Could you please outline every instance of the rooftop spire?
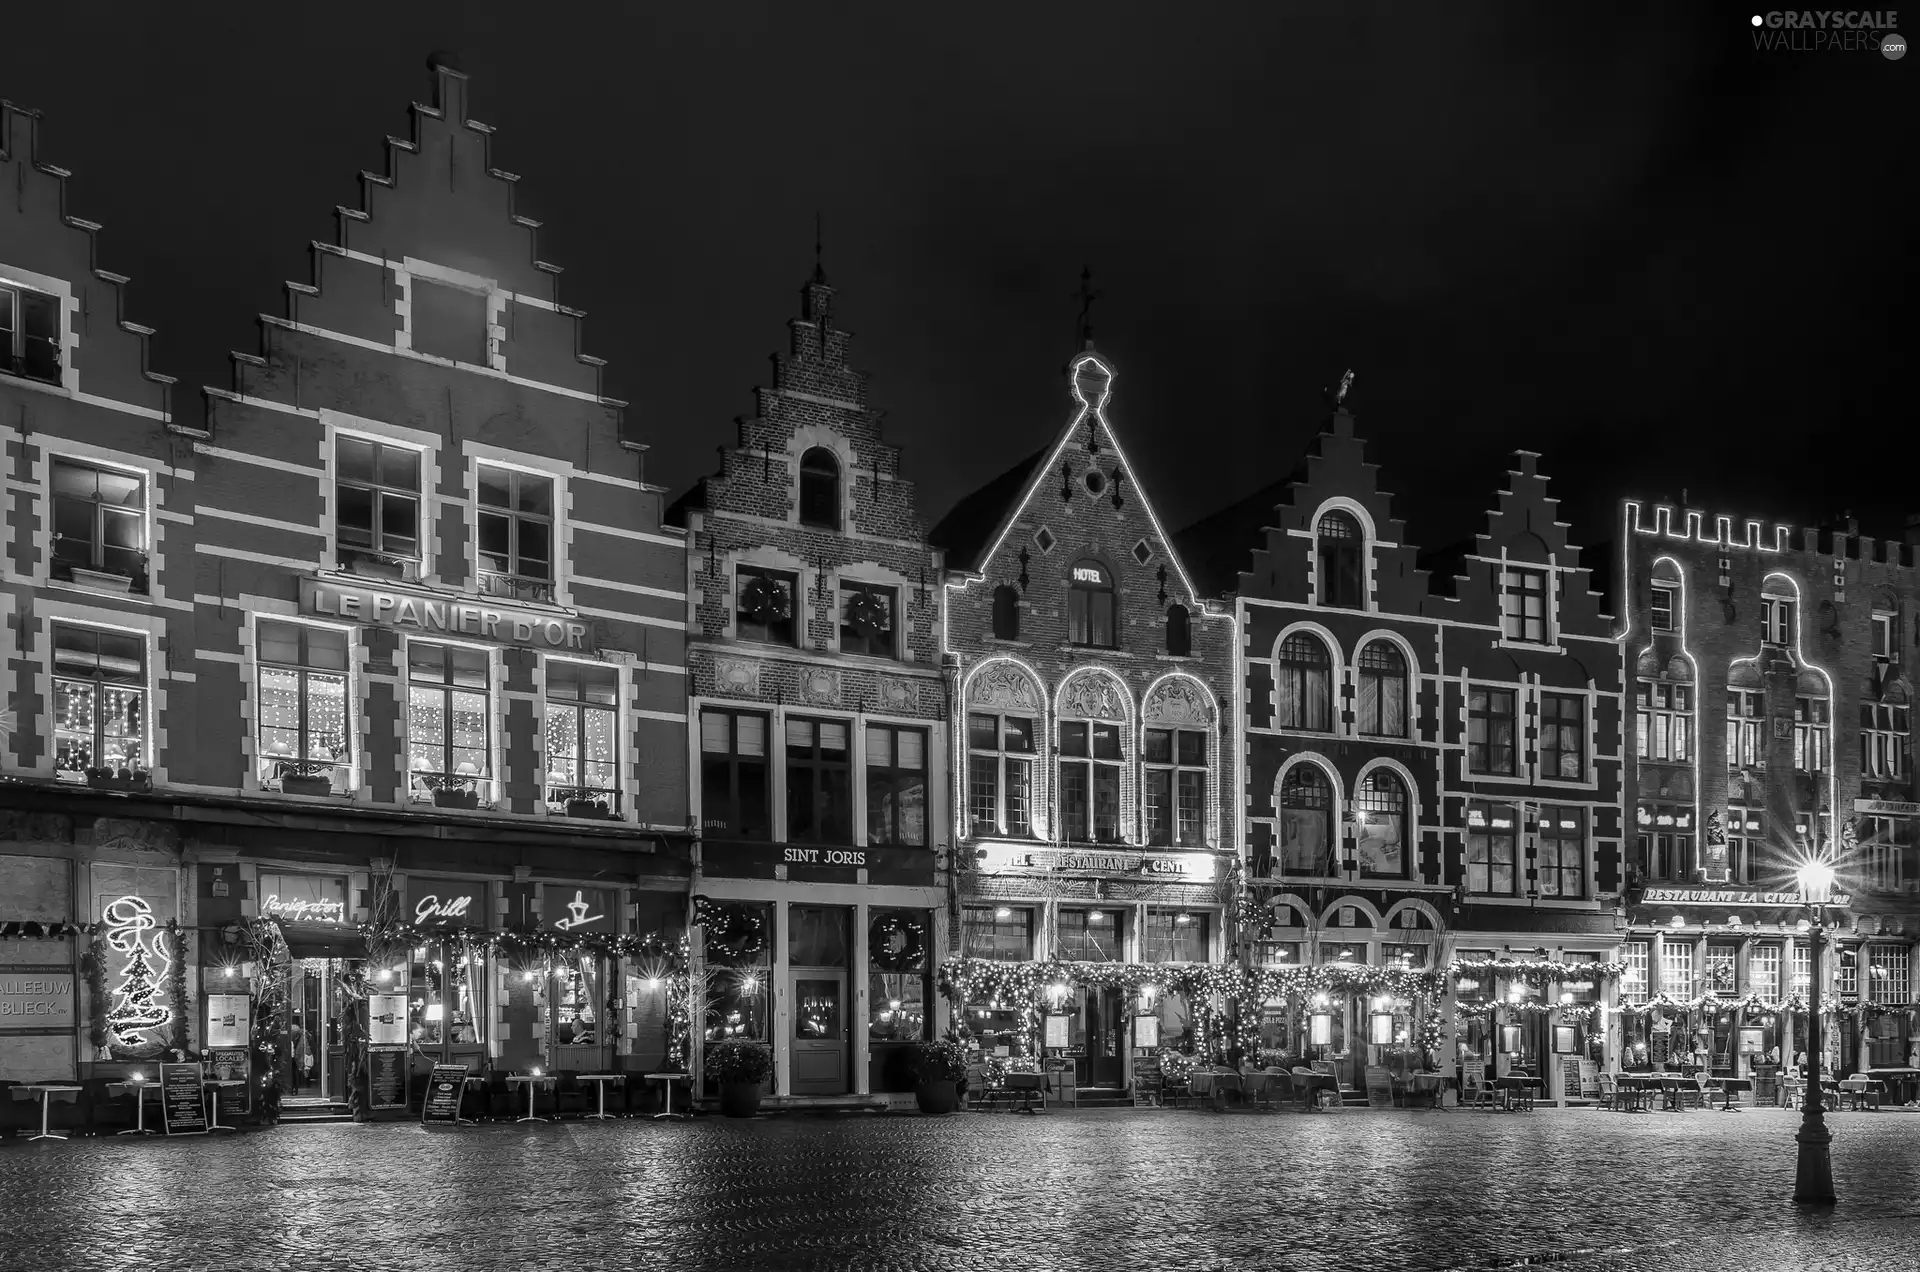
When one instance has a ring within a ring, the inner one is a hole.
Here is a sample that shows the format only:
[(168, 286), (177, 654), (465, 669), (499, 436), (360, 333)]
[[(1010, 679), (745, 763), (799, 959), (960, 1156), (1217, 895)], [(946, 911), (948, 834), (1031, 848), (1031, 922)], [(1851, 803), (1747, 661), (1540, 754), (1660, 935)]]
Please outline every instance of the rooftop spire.
[(1084, 265), (1076, 298), (1082, 302), (1077, 319), (1076, 353), (1093, 350), (1093, 331), (1090, 318), (1092, 305), (1103, 294), (1092, 288), (1090, 267)]
[(822, 217), (820, 212), (816, 209), (816, 237), (815, 250), (816, 260), (813, 275), (813, 282), (823, 284), (827, 282), (823, 267), (823, 246)]

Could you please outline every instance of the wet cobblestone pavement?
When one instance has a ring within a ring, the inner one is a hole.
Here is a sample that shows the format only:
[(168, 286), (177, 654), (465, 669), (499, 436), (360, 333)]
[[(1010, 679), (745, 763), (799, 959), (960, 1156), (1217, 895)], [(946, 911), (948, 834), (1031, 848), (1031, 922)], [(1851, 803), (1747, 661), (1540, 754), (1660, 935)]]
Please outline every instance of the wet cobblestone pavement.
[(1830, 1272), (1920, 1268), (1920, 1114), (1889, 1112), (1833, 1116), (1837, 1211), (1804, 1217), (1790, 1205), (1796, 1111), (1627, 1115), (1582, 1109), (1513, 1113), (1351, 1110), (1331, 1116), (1157, 1110), (732, 1121), (579, 1123), (423, 1129), (414, 1124), (285, 1126), (208, 1141), (117, 1138), (0, 1143), (0, 1269), (141, 1269), (145, 1272), (449, 1268), (906, 1269), (1483, 1269), (1548, 1264), (1568, 1272)]

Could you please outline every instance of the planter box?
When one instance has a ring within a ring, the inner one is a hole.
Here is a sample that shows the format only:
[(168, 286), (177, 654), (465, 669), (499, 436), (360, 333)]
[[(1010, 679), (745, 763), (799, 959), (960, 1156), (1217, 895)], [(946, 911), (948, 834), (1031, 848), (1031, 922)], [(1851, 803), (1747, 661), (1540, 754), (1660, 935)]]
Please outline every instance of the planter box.
[(131, 576), (92, 570), (73, 566), (71, 573), (73, 582), (77, 585), (93, 590), (112, 593), (126, 594), (131, 591), (133, 581)]
[(333, 794), (332, 782), (329, 777), (316, 775), (287, 775), (282, 778), (281, 786), (284, 793), (314, 796), (324, 796)]
[(602, 808), (594, 801), (572, 800), (565, 804), (565, 816), (577, 818), (608, 819), (612, 817), (611, 812)]
[(143, 775), (134, 775), (124, 778), (117, 776), (96, 775), (87, 777), (87, 784), (90, 788), (125, 791), (151, 791), (151, 779)]
[(473, 810), (478, 808), (478, 792), (474, 790), (437, 790), (433, 792), (434, 807)]

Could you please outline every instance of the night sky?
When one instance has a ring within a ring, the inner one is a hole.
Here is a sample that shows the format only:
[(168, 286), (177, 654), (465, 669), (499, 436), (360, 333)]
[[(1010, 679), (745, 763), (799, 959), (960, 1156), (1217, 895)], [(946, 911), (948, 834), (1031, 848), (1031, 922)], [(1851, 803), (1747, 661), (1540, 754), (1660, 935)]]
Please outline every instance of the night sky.
[(1608, 537), (1613, 495), (1680, 496), (1723, 512), (1807, 522), (1853, 509), (1867, 531), (1894, 535), (1920, 503), (1911, 433), (1912, 314), (1916, 62), (1867, 53), (1755, 52), (1749, 12), (1660, 5), (1650, 16), (1604, 16), (1590, 6), (1174, 5), (758, 5), (513, 6), (486, 0), (459, 5), (10, 6), (0, 36), (0, 96), (45, 112), (42, 158), (72, 170), (70, 213), (103, 223), (98, 264), (133, 277), (127, 317), (155, 328), (154, 369), (179, 376), (175, 410), (197, 416), (200, 384), (227, 385), (226, 350), (255, 348), (254, 314), (282, 312), (282, 280), (307, 278), (307, 241), (332, 238), (332, 207), (359, 204), (357, 172), (384, 167), (383, 136), (407, 134), (406, 104), (429, 93), (426, 54), (444, 48), (472, 78), (470, 115), (497, 128), (493, 162), (521, 175), (517, 210), (542, 221), (540, 256), (565, 267), (560, 299), (589, 313), (586, 340), (649, 454), (649, 478), (678, 491), (712, 467), (784, 338), (824, 215), (826, 271), (928, 519), (1044, 442), (1064, 423), (1080, 268), (1095, 271), (1097, 346), (1118, 365), (1113, 417), (1170, 529), (1289, 472), (1320, 420), (1320, 390), (1354, 367), (1353, 409), (1418, 544), (1437, 546), (1474, 530), (1515, 446), (1542, 451), (1583, 543)]

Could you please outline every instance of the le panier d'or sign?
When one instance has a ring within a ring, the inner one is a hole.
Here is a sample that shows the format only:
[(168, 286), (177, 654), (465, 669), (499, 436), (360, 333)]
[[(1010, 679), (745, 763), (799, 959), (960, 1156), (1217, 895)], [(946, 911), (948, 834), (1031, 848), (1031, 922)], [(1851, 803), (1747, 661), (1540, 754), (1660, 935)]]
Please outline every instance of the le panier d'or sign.
[(329, 580), (302, 579), (300, 586), (301, 609), (303, 613), (421, 633), (461, 636), (546, 650), (587, 651), (588, 625), (570, 617), (460, 597), (421, 594)]

